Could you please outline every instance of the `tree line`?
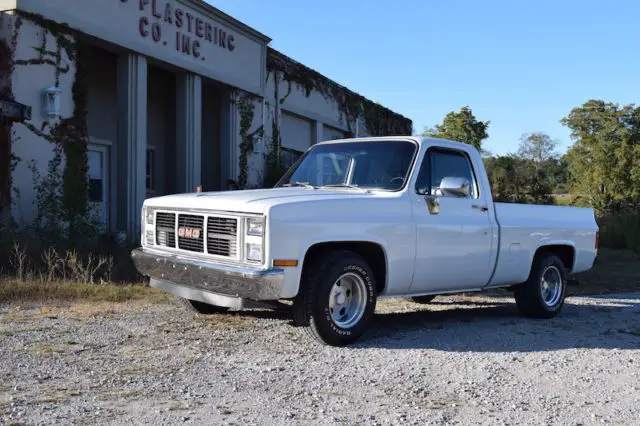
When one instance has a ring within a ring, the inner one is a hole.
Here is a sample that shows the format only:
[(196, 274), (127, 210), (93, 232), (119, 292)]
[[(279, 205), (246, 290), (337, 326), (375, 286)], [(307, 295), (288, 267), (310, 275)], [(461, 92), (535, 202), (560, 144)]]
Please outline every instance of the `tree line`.
[(573, 109), (559, 121), (570, 129), (573, 143), (566, 153), (561, 155), (556, 151), (558, 143), (544, 132), (526, 133), (522, 135), (516, 152), (505, 155), (494, 155), (483, 148), (483, 142), (487, 139), (490, 121), (479, 121), (468, 106), (448, 113), (440, 124), (425, 129), (422, 135), (438, 137), (471, 144), (481, 152), (495, 199), (504, 202), (554, 204), (554, 194), (571, 194), (574, 204), (594, 208), (599, 217), (639, 211), (640, 205), (640, 108), (633, 105), (620, 105), (600, 100), (590, 100), (580, 106)]

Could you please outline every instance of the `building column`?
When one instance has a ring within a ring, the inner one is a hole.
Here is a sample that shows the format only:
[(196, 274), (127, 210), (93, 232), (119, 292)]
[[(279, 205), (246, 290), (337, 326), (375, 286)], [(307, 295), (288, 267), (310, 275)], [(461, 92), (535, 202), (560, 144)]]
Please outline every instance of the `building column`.
[(319, 121), (315, 121), (313, 125), (313, 129), (314, 133), (312, 136), (313, 138), (313, 144), (316, 144), (322, 141), (323, 141), (323, 129), (324, 125), (323, 123)]
[(202, 108), (202, 84), (200, 76), (193, 74), (186, 74), (177, 76), (177, 119), (176, 124), (177, 136), (176, 140), (177, 144), (176, 156), (177, 160), (177, 192), (194, 192), (201, 183), (201, 167), (202, 163), (201, 152)]
[(127, 236), (135, 241), (140, 237), (141, 217), (141, 209), (146, 196), (146, 158), (147, 136), (147, 61), (145, 57), (135, 54), (129, 54), (118, 57), (118, 103), (119, 107), (118, 128), (118, 191), (125, 199), (118, 199), (121, 204), (118, 223), (121, 229), (126, 229)]

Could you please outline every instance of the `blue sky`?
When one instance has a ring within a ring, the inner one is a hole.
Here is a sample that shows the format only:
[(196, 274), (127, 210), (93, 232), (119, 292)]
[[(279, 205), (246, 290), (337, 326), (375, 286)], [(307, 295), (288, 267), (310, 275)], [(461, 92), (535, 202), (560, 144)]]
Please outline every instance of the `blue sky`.
[(489, 137), (484, 147), (497, 154), (516, 151), (521, 133), (543, 130), (560, 143), (559, 150), (564, 151), (570, 144), (569, 131), (558, 122), (573, 108), (594, 97), (622, 104), (637, 103), (640, 94), (640, 3), (636, 0), (554, 0), (519, 1), (497, 0), (475, 1), (393, 0), (325, 0), (321, 1), (295, 0), (212, 0), (211, 4), (272, 38), (271, 46), (357, 92), (411, 118), (416, 132), (440, 122), (447, 112), (469, 105), (480, 120), (490, 120)]

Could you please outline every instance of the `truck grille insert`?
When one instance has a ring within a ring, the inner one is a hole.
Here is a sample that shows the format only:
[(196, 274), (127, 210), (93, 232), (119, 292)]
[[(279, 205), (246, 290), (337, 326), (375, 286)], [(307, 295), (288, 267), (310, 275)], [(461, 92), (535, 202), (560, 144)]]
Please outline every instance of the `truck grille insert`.
[(156, 216), (156, 222), (155, 245), (200, 253), (205, 253), (205, 245), (207, 254), (224, 257), (238, 258), (238, 224), (239, 219), (235, 218), (178, 213), (158, 212)]
[(192, 215), (180, 214), (178, 217), (178, 248), (185, 250), (196, 252), (204, 252), (204, 217)]
[(176, 213), (168, 213), (158, 212), (156, 215), (156, 245), (174, 248), (176, 247), (175, 243), (175, 229)]
[(237, 253), (237, 227), (238, 223), (237, 219), (217, 217), (209, 217), (207, 224), (207, 252), (210, 254), (231, 257), (236, 257)]

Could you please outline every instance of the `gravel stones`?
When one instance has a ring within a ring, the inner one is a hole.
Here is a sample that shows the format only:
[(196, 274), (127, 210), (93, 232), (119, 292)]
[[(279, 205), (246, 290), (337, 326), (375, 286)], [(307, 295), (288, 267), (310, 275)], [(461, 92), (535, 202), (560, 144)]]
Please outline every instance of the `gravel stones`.
[(49, 315), (43, 317), (38, 310), (0, 307), (0, 424), (98, 423), (103, 424), (406, 424), (634, 424), (640, 416), (640, 337), (633, 332), (640, 329), (640, 295), (627, 298), (569, 298), (562, 314), (550, 321), (534, 321), (519, 317), (511, 299), (476, 297), (442, 297), (423, 307), (404, 300), (381, 300), (372, 329), (355, 345), (344, 348), (321, 347), (291, 326), (287, 313), (258, 311), (220, 314), (207, 317), (195, 316), (174, 305), (133, 306), (83, 315), (82, 310), (48, 309)]

